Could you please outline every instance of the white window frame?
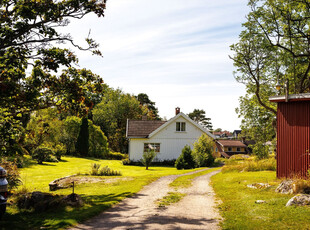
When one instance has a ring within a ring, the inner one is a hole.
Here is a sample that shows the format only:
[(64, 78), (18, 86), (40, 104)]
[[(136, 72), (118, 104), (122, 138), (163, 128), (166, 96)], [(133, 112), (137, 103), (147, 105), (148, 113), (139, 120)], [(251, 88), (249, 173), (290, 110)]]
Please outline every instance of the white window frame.
[(176, 122), (176, 132), (186, 132), (186, 122)]
[(143, 152), (145, 152), (149, 149), (155, 149), (156, 154), (157, 153), (160, 153), (160, 143), (144, 143), (143, 148)]

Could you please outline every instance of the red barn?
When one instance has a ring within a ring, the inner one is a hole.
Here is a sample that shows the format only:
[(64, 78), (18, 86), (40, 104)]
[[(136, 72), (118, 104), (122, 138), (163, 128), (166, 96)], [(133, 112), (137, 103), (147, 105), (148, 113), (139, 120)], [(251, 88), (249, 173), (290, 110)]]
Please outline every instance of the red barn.
[(310, 161), (310, 110), (310, 92), (305, 94), (301, 94), (289, 95), (287, 100), (285, 96), (275, 96), (270, 98), (270, 102), (278, 102), (277, 113), (277, 177), (280, 178), (285, 177), (287, 178), (296, 176), (307, 177)]

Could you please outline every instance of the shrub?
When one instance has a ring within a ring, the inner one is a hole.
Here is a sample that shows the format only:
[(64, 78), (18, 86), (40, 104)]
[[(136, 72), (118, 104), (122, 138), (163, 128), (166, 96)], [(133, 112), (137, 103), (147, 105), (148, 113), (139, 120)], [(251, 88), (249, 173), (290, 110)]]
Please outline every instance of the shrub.
[(206, 167), (211, 166), (214, 162), (214, 158), (212, 154), (213, 144), (214, 144), (211, 138), (210, 138), (205, 134), (204, 134), (194, 143), (193, 156), (197, 167)]
[(268, 158), (269, 154), (269, 146), (264, 144), (265, 143), (259, 142), (258, 142), (254, 145), (250, 146), (252, 149), (254, 155), (259, 159), (263, 159)]
[(61, 156), (65, 155), (66, 151), (66, 149), (64, 145), (59, 145), (59, 144), (54, 147), (55, 156), (59, 162), (61, 160)]
[(110, 153), (106, 154), (105, 159), (114, 160), (122, 160), (128, 158), (128, 155), (126, 154), (121, 153), (117, 152), (108, 152)]
[(175, 163), (175, 167), (179, 170), (182, 169), (190, 169), (195, 168), (195, 162), (192, 155), (192, 151), (190, 147), (187, 144), (183, 149), (181, 154), (178, 159), (177, 159)]
[(17, 188), (17, 186), (22, 184), (22, 182), (20, 178), (20, 176), (17, 165), (16, 166), (16, 161), (9, 161), (5, 158), (3, 158), (0, 160), (0, 164), (7, 172), (8, 189), (11, 190), (15, 188)]
[(38, 162), (38, 164), (42, 164), (44, 160), (45, 161), (47, 161), (52, 158), (50, 157), (55, 154), (54, 153), (53, 149), (52, 149), (48, 147), (42, 146), (38, 146), (40, 147), (37, 147), (33, 153), (32, 158)]
[(94, 125), (90, 120), (89, 123), (89, 151), (88, 155), (92, 157), (107, 159), (109, 159), (109, 156), (110, 152), (108, 146), (108, 142), (107, 138), (102, 131), (99, 126)]
[(144, 151), (141, 161), (144, 166), (146, 166), (146, 170), (148, 170), (148, 168), (151, 163), (156, 156), (156, 153), (154, 149), (148, 149), (145, 153)]
[(114, 170), (111, 169), (107, 166), (106, 166), (101, 169), (100, 168), (101, 165), (99, 164), (94, 163), (92, 164), (91, 165), (91, 172), (90, 174), (94, 176), (120, 176), (122, 172)]

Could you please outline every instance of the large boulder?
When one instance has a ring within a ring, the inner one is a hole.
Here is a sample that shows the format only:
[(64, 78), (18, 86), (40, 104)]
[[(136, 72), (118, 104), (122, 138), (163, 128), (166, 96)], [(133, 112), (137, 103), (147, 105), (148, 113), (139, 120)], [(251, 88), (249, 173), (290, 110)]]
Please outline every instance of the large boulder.
[(286, 206), (298, 205), (301, 206), (310, 205), (310, 195), (306, 194), (299, 194), (293, 197), (287, 202)]

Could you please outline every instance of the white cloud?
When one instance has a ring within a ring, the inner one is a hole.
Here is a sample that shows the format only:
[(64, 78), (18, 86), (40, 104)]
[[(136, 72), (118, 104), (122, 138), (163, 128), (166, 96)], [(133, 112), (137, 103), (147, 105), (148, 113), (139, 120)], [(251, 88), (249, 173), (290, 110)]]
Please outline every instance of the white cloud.
[(240, 124), (234, 109), (238, 106), (238, 97), (244, 94), (244, 87), (235, 82), (232, 73), (234, 69), (231, 61), (228, 56), (231, 52), (229, 46), (238, 40), (238, 36), (241, 30), (241, 23), (245, 21), (245, 16), (247, 12), (247, 0), (222, 0), (218, 1), (202, 0), (159, 0), (155, 1), (147, 0), (108, 0), (107, 5), (106, 16), (102, 20), (94, 16), (89, 16), (84, 20), (74, 21), (69, 28), (76, 39), (81, 41), (87, 35), (90, 28), (92, 32), (92, 37), (101, 44), (104, 58), (95, 57), (85, 53), (78, 52), (80, 59), (80, 66), (89, 68), (94, 72), (101, 75), (106, 83), (113, 87), (120, 87), (126, 92), (137, 94), (142, 92), (148, 94), (151, 100), (155, 101), (161, 115), (170, 118), (174, 113), (174, 107), (179, 106), (186, 114), (195, 108), (204, 109), (212, 120), (215, 127), (232, 130), (238, 128)]

